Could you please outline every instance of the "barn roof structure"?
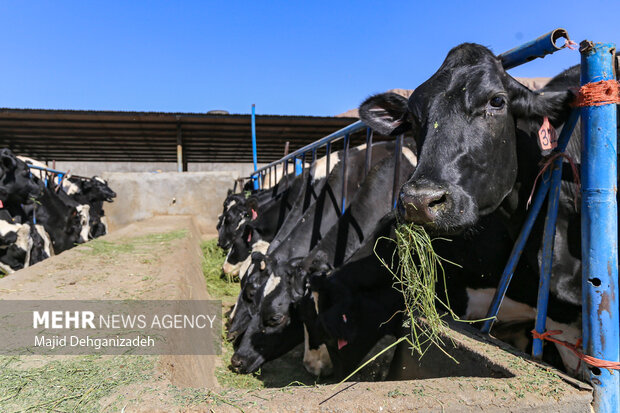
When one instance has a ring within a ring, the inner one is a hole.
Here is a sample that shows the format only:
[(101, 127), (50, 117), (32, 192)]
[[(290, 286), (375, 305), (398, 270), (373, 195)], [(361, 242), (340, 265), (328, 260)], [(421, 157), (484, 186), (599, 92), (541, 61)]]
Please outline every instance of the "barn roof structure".
[[(147, 162), (178, 162), (177, 144), (182, 148), (183, 163), (221, 162), (240, 163), (252, 162), (251, 139), (251, 115), (140, 112), (17, 109), (0, 108), (0, 147), (8, 147), (19, 153), (42, 160), (114, 162), (118, 161)], [(354, 122), (356, 118), (297, 116), (256, 115), (256, 128), (259, 163), (266, 163), (283, 157), (285, 142), (289, 141), (291, 152)]]

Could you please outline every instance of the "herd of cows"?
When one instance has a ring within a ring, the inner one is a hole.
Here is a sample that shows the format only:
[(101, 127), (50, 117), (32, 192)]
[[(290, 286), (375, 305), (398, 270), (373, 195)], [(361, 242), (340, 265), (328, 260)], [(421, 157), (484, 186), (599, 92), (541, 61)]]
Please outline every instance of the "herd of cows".
[(103, 208), (103, 202), (112, 202), (116, 194), (112, 191), (104, 180), (98, 177), (88, 178), (73, 176), (66, 176), (62, 179), (51, 177), (39, 169), (32, 168), (28, 165), (45, 166), (32, 159), (17, 156), (6, 148), (0, 150), (0, 273), (5, 275), (34, 264), (89, 240), (106, 234), (107, 230)]
[[(218, 245), (228, 252), (223, 272), (239, 275), (241, 291), (229, 318), (227, 338), (235, 344), (230, 366), (239, 373), (251, 373), (304, 341), (303, 365), (310, 373), (320, 376), (350, 373), (383, 335), (402, 335), (404, 298), (394, 287), (392, 272), (381, 265), (378, 256), (395, 268), (399, 265), (393, 239), (395, 226), (403, 222), (421, 224), (434, 237), (433, 246), (438, 255), (457, 265), (445, 264), (445, 284), (435, 288), (440, 299), (446, 291), (453, 313), (464, 319), (484, 319), (507, 259), (526, 217), (528, 200), (545, 155), (537, 145), (538, 131), (545, 117), (558, 129), (568, 117), (575, 94), (570, 90), (579, 85), (579, 66), (572, 67), (551, 80), (543, 90), (531, 91), (506, 73), (497, 57), (484, 46), (466, 43), (451, 50), (440, 68), (407, 99), (391, 92), (369, 97), (358, 109), (365, 124), (382, 135), (411, 134), (412, 140), (405, 139), (400, 163), (398, 204), (394, 211), (391, 204), (394, 169), (394, 142), (382, 142), (350, 149), (344, 171), (340, 153), (332, 153), (330, 161), (318, 159), (299, 176), (287, 175), (269, 189), (228, 195), (218, 225)], [(575, 177), (564, 163), (547, 325), (547, 330), (561, 330), (560, 339), (576, 344), (581, 336), (581, 256), (580, 195)], [(531, 349), (539, 277), (544, 210), (537, 219), (495, 323), (495, 334), (526, 351)], [(568, 348), (545, 343), (545, 360), (573, 375), (584, 378), (585, 367)], [(566, 151), (579, 168), (580, 144), (578, 125)], [(347, 181), (344, 214), (340, 206), (343, 172)], [(365, 153), (372, 150), (372, 166), (365, 170)]]

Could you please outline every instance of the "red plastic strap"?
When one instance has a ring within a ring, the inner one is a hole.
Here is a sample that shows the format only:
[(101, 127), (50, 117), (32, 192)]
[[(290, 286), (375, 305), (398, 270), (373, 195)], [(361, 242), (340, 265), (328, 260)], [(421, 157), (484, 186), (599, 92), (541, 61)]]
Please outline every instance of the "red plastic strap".
[(565, 46), (566, 47), (571, 50), (578, 50), (578, 44), (575, 42), (567, 38)]
[(568, 342), (551, 337), (551, 336), (561, 334), (562, 330), (551, 330), (540, 334), (534, 330), (530, 331), (535, 339), (546, 340), (564, 346), (573, 352), (579, 359), (588, 364), (595, 367), (616, 370), (620, 370), (620, 362), (609, 361), (600, 359), (587, 355), (580, 351), (579, 347), (581, 343), (581, 339), (578, 340), (577, 344), (568, 343)]
[(577, 191), (575, 191), (574, 204), (577, 210), (577, 194), (580, 193), (580, 177), (575, 163), (573, 159), (568, 155), (562, 152), (555, 152), (548, 157), (543, 159), (542, 167), (536, 177), (529, 197), (527, 203), (526, 208), (529, 208), (536, 186), (537, 182), (539, 178), (544, 172), (553, 162), (553, 161), (559, 157), (565, 158), (570, 164), (577, 187)]

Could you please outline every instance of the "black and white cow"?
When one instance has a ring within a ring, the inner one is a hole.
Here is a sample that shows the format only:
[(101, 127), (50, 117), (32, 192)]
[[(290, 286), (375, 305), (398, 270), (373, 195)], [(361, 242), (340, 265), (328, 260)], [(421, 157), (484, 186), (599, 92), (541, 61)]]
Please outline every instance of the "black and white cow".
[[(66, 194), (80, 205), (87, 205), (89, 210), (88, 219), (88, 235), (87, 239), (93, 239), (104, 235), (108, 232), (103, 207), (103, 202), (112, 202), (117, 194), (112, 190), (104, 179), (98, 176), (94, 176), (88, 179), (69, 175), (62, 180), (62, 188)], [(85, 210), (82, 206), (81, 210)]]
[[(286, 218), (285, 222), (271, 243), (266, 255), (255, 254), (253, 259), (254, 265), (248, 265), (247, 275), (240, 272), (241, 284), (241, 289), (228, 331), (228, 336), (232, 341), (244, 332), (250, 320), (250, 307), (256, 308), (254, 297), (256, 291), (264, 285), (272, 272), (270, 264), (277, 263), (285, 267), (287, 261), (296, 257), (305, 257), (331, 229), (338, 220), (341, 212), (340, 200), (342, 191), (343, 169), (341, 163), (336, 164), (327, 177), (325, 184), (318, 190), (317, 199), (303, 213), (303, 209), (298, 202)], [(350, 203), (364, 178), (364, 168), (366, 156), (366, 146), (362, 145), (351, 150), (348, 155), (346, 174), (347, 188), (345, 206)], [(373, 145), (372, 161), (371, 166), (373, 167), (387, 157), (393, 156), (394, 142), (381, 142)], [(320, 165), (316, 170), (314, 176), (323, 179), (319, 172), (324, 169)], [(270, 257), (269, 270), (265, 259), (265, 255)]]
[[(300, 328), (301, 323), (296, 307), (304, 295), (307, 280), (310, 273), (339, 266), (353, 254), (374, 230), (377, 221), (392, 209), (391, 192), (394, 176), (395, 159), (391, 156), (377, 163), (362, 182), (346, 211), (310, 252), (302, 251), (289, 247), (292, 252), (288, 259), (279, 261), (277, 251), (267, 259), (266, 271), (269, 275), (261, 290), (261, 296), (255, 313), (251, 314), (250, 321), (241, 339), (231, 360), (233, 367), (243, 373), (253, 372), (265, 362), (278, 357), (301, 342)], [(414, 169), (416, 160), (410, 147), (404, 146), (400, 171), (399, 182), (404, 182)], [(293, 235), (288, 243), (281, 243), (282, 246), (297, 242)]]
[[(563, 72), (538, 92), (530, 91), (506, 73), (497, 57), (484, 46), (466, 43), (451, 50), (438, 71), (414, 91), (408, 100), (393, 94), (376, 95), (366, 100), (360, 107), (360, 116), (367, 125), (384, 134), (393, 134), (412, 129), (418, 147), (419, 165), (411, 178), (402, 188), (399, 198), (399, 210), (404, 219), (424, 225), (429, 231), (438, 234), (455, 234), (472, 227), (483, 217), (495, 212), (499, 213), (511, 234), (516, 234), (522, 225), (526, 214), (526, 206), (542, 157), (536, 142), (537, 133), (544, 117), (548, 117), (552, 125), (559, 127), (566, 119), (574, 96), (568, 89), (579, 85), (579, 67), (574, 67)], [(564, 182), (561, 193), (551, 295), (557, 302), (549, 307), (549, 318), (558, 323), (551, 311), (566, 315), (577, 314), (581, 304), (579, 247), (573, 244), (580, 211), (573, 206), (574, 185)], [(540, 242), (544, 217), (542, 212), (521, 258), (538, 273), (540, 255)], [(538, 283), (534, 282), (523, 290), (520, 304), (529, 317), (533, 317)], [(578, 318), (574, 316), (569, 320), (564, 316), (561, 339), (575, 342), (581, 330)], [(579, 138), (573, 138), (566, 152), (579, 163)], [(569, 372), (578, 365), (566, 349), (559, 349)], [(478, 302), (490, 301), (494, 289), (478, 292)]]

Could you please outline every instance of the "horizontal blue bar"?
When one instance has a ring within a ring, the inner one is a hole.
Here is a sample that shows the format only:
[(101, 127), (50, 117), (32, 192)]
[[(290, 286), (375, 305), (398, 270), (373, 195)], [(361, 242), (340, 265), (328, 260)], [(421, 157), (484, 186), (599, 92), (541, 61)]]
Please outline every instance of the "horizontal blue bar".
[(31, 169), (33, 169), (45, 171), (55, 174), (64, 175), (67, 173), (64, 171), (60, 171), (49, 168), (41, 167), (30, 164), (27, 164), (27, 166)]
[(562, 49), (565, 45), (558, 45), (557, 40), (564, 38), (568, 43), (569, 37), (565, 29), (558, 28), (536, 39), (519, 46), (499, 55), (504, 69), (510, 69), (537, 58), (542, 58), (547, 55)]
[(267, 169), (293, 158), (301, 156), (304, 153), (322, 146), (328, 143), (334, 142), (345, 137), (345, 135), (354, 133), (363, 130), (367, 127), (362, 121), (358, 121), (335, 132), (301, 148), (276, 161), (273, 162), (253, 172), (250, 176), (254, 176)]

